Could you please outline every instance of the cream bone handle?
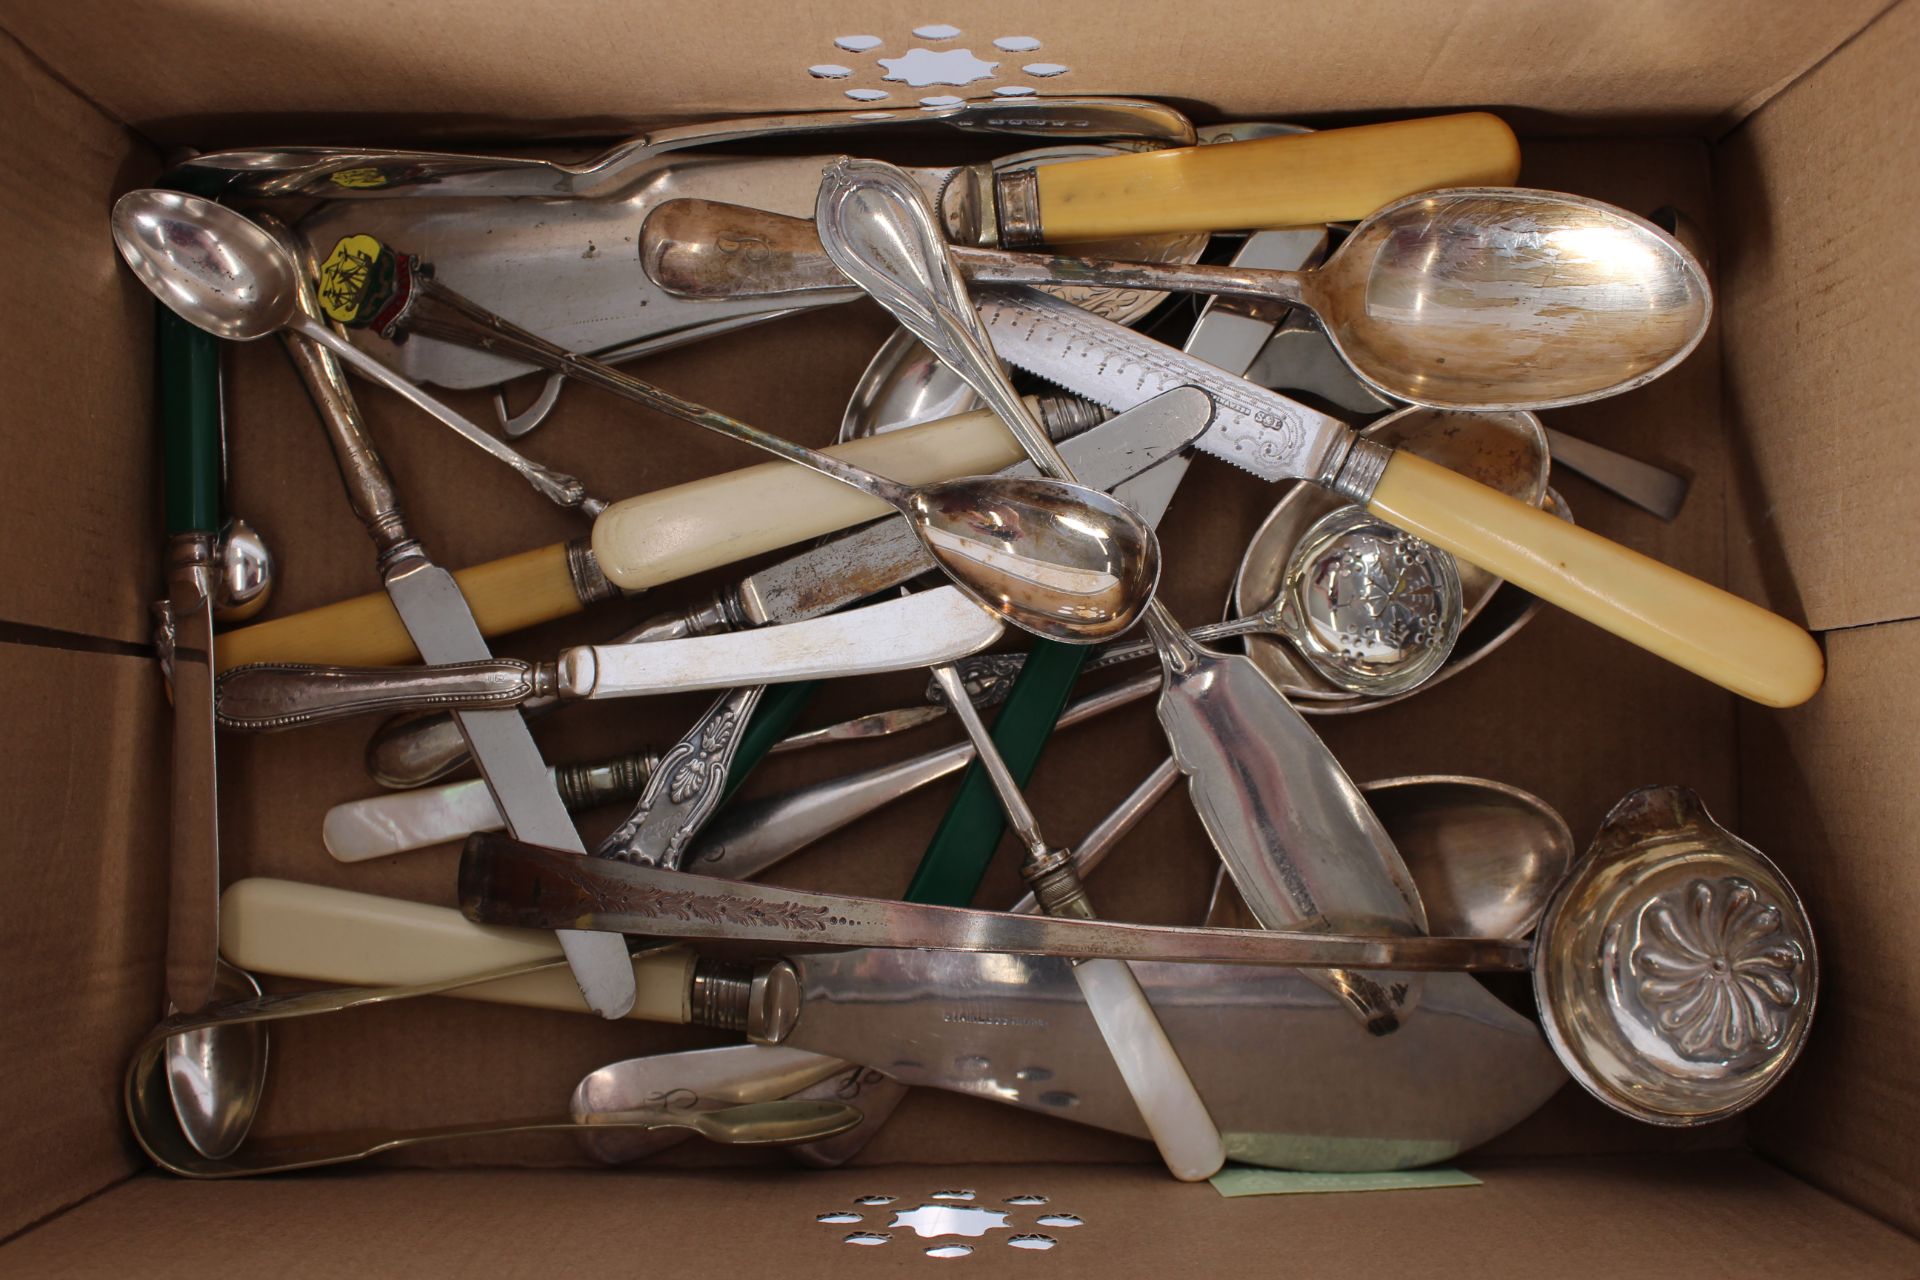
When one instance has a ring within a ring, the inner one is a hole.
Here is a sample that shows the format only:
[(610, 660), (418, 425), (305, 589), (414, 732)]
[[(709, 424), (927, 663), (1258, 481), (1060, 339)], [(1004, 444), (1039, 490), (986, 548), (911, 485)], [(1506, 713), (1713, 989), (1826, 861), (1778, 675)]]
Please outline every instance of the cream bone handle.
[[(576, 613), (594, 601), (670, 582), (894, 513), (889, 505), (795, 464), (775, 460), (612, 503), (595, 521), (590, 558), (559, 544), (454, 572), (483, 633), (492, 637)], [(288, 662), (378, 665), (417, 662), (419, 655), (385, 592), (378, 592), (223, 633), (215, 658), (221, 670), (254, 663)], [(994, 413), (982, 410), (828, 448), (825, 452), (908, 485), (992, 472), (1025, 460), (1022, 451)], [(1092, 422), (1086, 419), (1062, 427), (1063, 435)]]
[(1010, 249), (1050, 242), (1168, 233), (1287, 227), (1358, 219), (1400, 197), (1439, 187), (1513, 184), (1520, 167), (1519, 145), (1510, 128), (1492, 114), (1475, 112), (1322, 131), (1316, 133), (1069, 162), (1000, 174), (994, 184), (1001, 243)]
[[(457, 910), (284, 880), (256, 878), (237, 881), (222, 894), (220, 911), (221, 951), (226, 961), (248, 971), (347, 986), (415, 985), (449, 981), (546, 959), (564, 960), (558, 940), (551, 932), (473, 925)], [(692, 990), (696, 956), (686, 948), (672, 947), (638, 954), (633, 960), (637, 997), (629, 1018), (682, 1024), (692, 1021)], [(460, 989), (457, 996), (497, 1003), (584, 1013), (590, 1012), (564, 963), (550, 969)]]
[(1797, 706), (1818, 691), (1824, 676), (1824, 658), (1819, 645), (1805, 629), (1748, 601), (1535, 508), (1528, 507), (1418, 456), (1397, 452), (1391, 456), (1367, 504), (1371, 512), (1445, 550), (1644, 649), (1756, 702), (1775, 707)]

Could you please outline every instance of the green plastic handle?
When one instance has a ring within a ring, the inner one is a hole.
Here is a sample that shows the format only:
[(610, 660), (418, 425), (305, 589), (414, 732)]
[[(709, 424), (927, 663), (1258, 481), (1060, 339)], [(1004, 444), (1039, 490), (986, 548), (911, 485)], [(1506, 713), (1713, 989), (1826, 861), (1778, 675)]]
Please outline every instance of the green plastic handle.
[(784, 738), (819, 686), (818, 682), (808, 681), (773, 686), (763, 695), (745, 730), (732, 762), (720, 803), (727, 803), (759, 762), (777, 742)]
[[(968, 768), (955, 797), (922, 858), (904, 898), (911, 902), (964, 907), (970, 906), (1005, 829), (1005, 816), (985, 769), (976, 761)], [(1021, 786), (1028, 782), (1075, 685), (1088, 654), (1088, 647), (1042, 640), (1035, 642), (993, 726), (992, 737), (1012, 775)]]
[(219, 340), (178, 317), (162, 304), (157, 315), (157, 379), (163, 443), (165, 533), (170, 536), (186, 533), (212, 534), (220, 528), (222, 475)]

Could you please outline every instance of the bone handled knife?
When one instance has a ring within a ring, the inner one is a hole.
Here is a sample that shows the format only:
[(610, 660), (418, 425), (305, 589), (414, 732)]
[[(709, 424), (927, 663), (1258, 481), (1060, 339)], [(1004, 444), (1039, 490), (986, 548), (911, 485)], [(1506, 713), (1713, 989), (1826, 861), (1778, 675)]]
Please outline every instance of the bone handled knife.
[(160, 394), (166, 486), (167, 600), (157, 607), (163, 639), (170, 637), (173, 722), (166, 983), (167, 996), (179, 1013), (199, 1010), (214, 994), (218, 953), (219, 852), (214, 697), (214, 563), (219, 511), (221, 409), (218, 340), (190, 326), (163, 306), (158, 315)]
[[(289, 332), (286, 344), (319, 412), (352, 503), (374, 543), (386, 593), (413, 646), (431, 664), (490, 660), (489, 647), (452, 573), (432, 563), (408, 529), (393, 483), (373, 444), (338, 365), (318, 345)], [(459, 728), (505, 822), (515, 836), (584, 855), (586, 850), (519, 710), (507, 708), (459, 712)], [(607, 1018), (623, 1017), (635, 1003), (635, 984), (625, 941), (614, 934), (563, 928), (556, 933), (583, 998), (594, 1011)], [(275, 221), (267, 225), (305, 266), (312, 266), (299, 240)], [(302, 271), (298, 303), (312, 316), (320, 313), (308, 285), (312, 271)]]
[(1360, 439), (1346, 424), (1077, 307), (1031, 290), (982, 290), (977, 301), (998, 355), (1018, 367), (1110, 408), (1121, 409), (1175, 385), (1195, 385), (1215, 397), (1216, 421), (1195, 447), (1271, 480), (1302, 478), (1331, 489), (1397, 526), (1706, 679), (1767, 706), (1796, 706), (1817, 691), (1824, 674), (1824, 657), (1806, 630), (1763, 608), (1422, 459)]
[[(933, 568), (920, 541), (899, 518), (885, 518), (825, 541), (723, 588), (707, 603), (659, 616), (618, 637), (613, 643), (643, 643), (807, 619), (865, 600)], [(1172, 458), (1205, 428), (1207, 408), (1203, 393), (1179, 389), (1062, 440), (1062, 451), (1095, 487), (1108, 489)], [(381, 729), (368, 749), (369, 772), (386, 787), (418, 786), (442, 776), (464, 762), (464, 748), (443, 716), (439, 725), (424, 716)], [(1070, 419), (1062, 410), (1043, 403), (1043, 419), (1065, 430)], [(1106, 412), (1075, 399), (1075, 424)], [(1010, 474), (1037, 475), (1031, 464), (1021, 463)]]
[[(590, 545), (556, 544), (461, 570), (454, 574), (484, 635), (497, 635), (578, 613), (596, 601), (643, 590), (894, 514), (888, 505), (794, 464), (775, 460), (614, 502), (596, 520)], [(421, 657), (387, 596), (380, 592), (225, 632), (218, 656), (220, 670), (249, 663), (290, 661), (372, 665), (412, 662)], [(994, 414), (983, 410), (825, 449), (835, 456), (909, 485), (992, 472), (1023, 462), (1025, 456)], [(1091, 424), (1084, 419), (1059, 424), (1063, 437)]]

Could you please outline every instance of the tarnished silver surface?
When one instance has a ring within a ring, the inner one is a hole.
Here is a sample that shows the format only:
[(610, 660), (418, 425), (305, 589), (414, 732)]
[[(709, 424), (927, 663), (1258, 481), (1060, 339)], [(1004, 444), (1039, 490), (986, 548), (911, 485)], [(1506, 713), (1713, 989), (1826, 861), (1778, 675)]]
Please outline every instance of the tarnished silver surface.
[(481, 306), (414, 268), (412, 255), (369, 241), (353, 249), (362, 268), (341, 278), (330, 312), (383, 332), (428, 334), (482, 350), (514, 352), (547, 369), (810, 469), (893, 506), (906, 517), (937, 566), (975, 602), (1021, 629), (1067, 643), (1092, 643), (1127, 630), (1151, 596), (1160, 570), (1156, 536), (1129, 508), (1098, 491), (1058, 480), (999, 476), (966, 476), (909, 486), (733, 418), (559, 346)]
[(747, 685), (726, 690), (662, 756), (658, 766), (632, 812), (594, 848), (594, 856), (651, 865), (680, 867), (685, 851), (718, 806), (743, 733), (764, 692), (765, 685)]
[(1426, 972), (1455, 969), (1513, 971), (1527, 968), (1527, 949), (1503, 940), (1303, 931), (1199, 929), (993, 912), (776, 888), (615, 861), (576, 857), (493, 833), (471, 836), (461, 858), (459, 894), (463, 913), (475, 923), (549, 929), (560, 920), (644, 936), (747, 942), (780, 946), (891, 947), (1058, 956), (1065, 959), (1163, 960), (1192, 964), (1237, 964)]
[[(683, 300), (651, 284), (638, 262), (641, 227), (651, 211), (670, 199), (702, 199), (810, 218), (822, 170), (835, 156), (749, 157), (679, 154), (647, 160), (592, 198), (504, 200), (493, 194), (428, 200), (329, 201), (303, 220), (298, 229), (324, 258), (339, 239), (363, 233), (420, 255), (450, 287), (564, 347), (614, 361), (704, 338), (716, 329), (790, 313), (797, 304), (775, 298)], [(456, 348), (436, 341), (393, 344), (363, 331), (353, 336), (356, 344), (415, 381), (456, 388), (487, 386), (530, 371), (534, 366), (518, 358)], [(1204, 248), (1206, 236), (1181, 236), (1127, 242), (1144, 256), (1192, 259)], [(950, 182), (952, 169), (914, 170), (928, 195), (937, 197)], [(809, 298), (809, 305), (828, 305), (857, 298), (858, 289), (844, 286)], [(757, 252), (751, 242), (739, 242), (738, 251)]]
[(1349, 691), (1375, 694), (1402, 693), (1431, 677), (1453, 649), (1462, 622), (1461, 588), (1453, 557), (1353, 506), (1332, 513), (1310, 528), (1297, 553), (1285, 592), (1282, 624), (1299, 649), (1317, 669)]
[(190, 158), (182, 167), (228, 177), (227, 196), (303, 196), (333, 199), (376, 199), (398, 197), (590, 197), (608, 192), (651, 158), (686, 148), (752, 139), (936, 124), (967, 132), (1041, 137), (1132, 138), (1178, 146), (1195, 142), (1194, 126), (1175, 109), (1156, 102), (1114, 97), (1037, 97), (1016, 102), (991, 99), (903, 110), (876, 108), (727, 118), (669, 126), (635, 136), (591, 158), (575, 162), (532, 156), (311, 146), (218, 151)]
[(557, 678), (552, 664), (535, 664), (516, 659), (490, 658), (466, 662), (450, 662), (421, 667), (351, 667), (316, 664), (250, 664), (229, 669), (217, 680), (215, 708), (220, 727), (229, 731), (270, 732), (307, 727), (354, 716), (435, 707), (477, 711), (493, 708), (515, 708), (535, 694), (554, 691)]
[(298, 333), (329, 350), (362, 374), (395, 392), (514, 470), (541, 494), (562, 507), (597, 509), (578, 480), (527, 459), (404, 376), (365, 354), (308, 314), (300, 300), (303, 276), (296, 256), (267, 230), (234, 211), (199, 197), (171, 191), (141, 190), (123, 195), (114, 207), (113, 234), (123, 258), (141, 281), (181, 317), (216, 336), (238, 341), (252, 341), (286, 329)]
[[(913, 757), (773, 795), (737, 801), (711, 823), (688, 857), (685, 868), (725, 879), (745, 879), (854, 821), (963, 768), (974, 757), (971, 742), (961, 742)], [(1160, 687), (1158, 675), (1147, 675), (1079, 699), (1064, 711), (1058, 725), (1068, 727), (1153, 694)]]
[[(1529, 505), (1539, 505), (1547, 493), (1548, 454), (1538, 417), (1529, 413), (1463, 413), (1411, 408), (1376, 421), (1362, 432), (1362, 438), (1423, 456)], [(1307, 529), (1341, 507), (1341, 497), (1310, 485), (1297, 485), (1283, 495), (1251, 539), (1237, 571), (1230, 610), (1250, 615), (1270, 607), (1283, 596)], [(1309, 714), (1342, 714), (1380, 707), (1407, 694), (1359, 697), (1337, 685), (1277, 638), (1255, 635), (1247, 641), (1248, 654)], [(1472, 628), (1473, 620), (1494, 600), (1518, 593), (1497, 591), (1501, 580), (1475, 566), (1454, 561), (1461, 589), (1463, 639), (1426, 685), (1447, 679), (1485, 654), (1484, 642), (1504, 634), (1497, 628)]]
[(581, 1143), (594, 1157), (608, 1163), (621, 1163), (650, 1156), (691, 1136), (673, 1131), (598, 1130), (589, 1126), (596, 1114), (654, 1108), (670, 1111), (704, 1111), (797, 1095), (823, 1081), (837, 1082), (851, 1067), (840, 1060), (782, 1046), (745, 1044), (653, 1055), (616, 1062), (585, 1075), (570, 1096), (570, 1114), (583, 1125)]
[[(1328, 1170), (1381, 1170), (1432, 1163), (1486, 1142), (1533, 1112), (1565, 1083), (1564, 1072), (1530, 1020), (1510, 1010), (1466, 974), (1429, 974), (1420, 1015), (1391, 1037), (1370, 1037), (1338, 1000), (1297, 971), (1135, 962), (1133, 967), (1221, 1131), (1230, 1159), (1274, 1167)], [(805, 984), (801, 1016), (784, 1044), (863, 1061), (901, 1082), (940, 1088), (1141, 1138), (1146, 1134), (1063, 960), (872, 950), (796, 957)]]
[(1547, 1035), (1578, 1081), (1608, 1105), (1647, 1123), (1684, 1127), (1709, 1123), (1744, 1110), (1773, 1088), (1796, 1060), (1811, 1023), (1818, 995), (1818, 958), (1811, 926), (1796, 892), (1766, 856), (1714, 822), (1694, 792), (1670, 786), (1638, 789), (1613, 808), (1581, 863), (1558, 891), (1540, 926), (1551, 947), (1546, 964), (1535, 966), (1534, 985)]

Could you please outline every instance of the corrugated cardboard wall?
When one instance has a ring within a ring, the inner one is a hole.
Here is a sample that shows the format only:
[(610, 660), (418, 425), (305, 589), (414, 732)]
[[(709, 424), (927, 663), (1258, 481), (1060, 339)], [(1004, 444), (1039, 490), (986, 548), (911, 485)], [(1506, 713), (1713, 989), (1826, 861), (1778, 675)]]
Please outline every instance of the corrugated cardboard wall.
[(1920, 913), (1920, 799), (1915, 766), (1920, 689), (1920, 585), (1903, 567), (1920, 495), (1920, 416), (1915, 409), (1914, 375), (1920, 343), (1920, 242), (1913, 234), (1912, 206), (1920, 194), (1920, 120), (1912, 101), (1914, 69), (1920, 65), (1920, 4), (1902, 4), (1769, 104), (1717, 149), (1726, 401), (1734, 464), (1730, 493), (1736, 584), (1826, 632), (1829, 683), (1811, 704), (1784, 714), (1741, 708), (1741, 822), (1758, 833), (1806, 898), (1823, 954), (1823, 1006), (1801, 1065), (1749, 1127), (1761, 1148), (1798, 1173), (1908, 1230), (1920, 1229), (1920, 960), (1911, 925)]

